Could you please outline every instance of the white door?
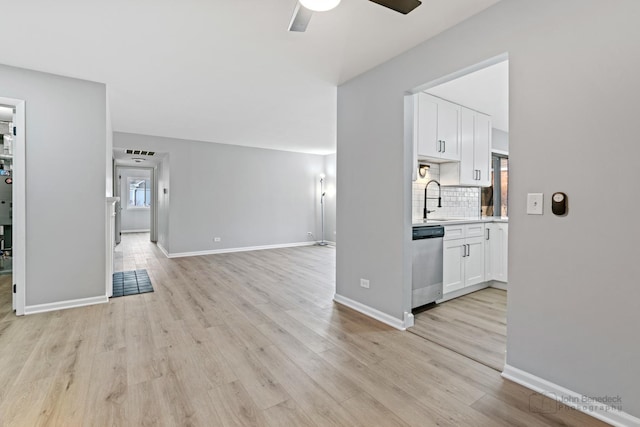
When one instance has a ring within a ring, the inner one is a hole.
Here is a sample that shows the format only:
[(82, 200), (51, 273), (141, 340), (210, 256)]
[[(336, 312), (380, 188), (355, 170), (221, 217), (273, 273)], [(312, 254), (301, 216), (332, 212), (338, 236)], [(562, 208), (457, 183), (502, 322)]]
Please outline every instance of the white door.
[(494, 249), (493, 244), (495, 237), (495, 225), (491, 223), (487, 223), (485, 226), (485, 281), (494, 280), (493, 262), (494, 254), (493, 256)]
[(26, 187), (26, 147), (25, 116), (25, 101), (16, 99), (0, 97), (0, 105), (13, 109), (13, 122), (14, 132), (12, 148), (12, 159), (13, 163), (11, 175), (12, 210), (11, 215), (12, 245), (11, 246), (13, 287), (12, 298), (12, 307), (18, 315), (24, 315), (26, 300)]
[(464, 260), (465, 266), (465, 280), (464, 287), (481, 283), (485, 281), (484, 268), (485, 270), (484, 245), (484, 236), (481, 237), (469, 238), (465, 240), (467, 247), (467, 255)]
[(461, 108), (461, 127), (460, 160), (459, 169), (460, 167), (460, 185), (478, 185), (476, 178), (477, 174), (475, 173), (474, 164), (474, 112), (465, 108)]
[(433, 157), (440, 157), (440, 148), (438, 142), (438, 132), (437, 127), (438, 107), (436, 98), (423, 93), (417, 93), (418, 101), (415, 113), (418, 122), (417, 135), (418, 144), (417, 151), (418, 156)]
[(474, 168), (477, 172), (476, 185), (486, 187), (491, 185), (490, 173), (491, 151), (491, 134), (492, 130), (491, 125), (491, 118), (483, 114), (476, 113), (475, 118), (474, 145)]
[(119, 201), (115, 203), (115, 225), (114, 229), (115, 235), (115, 245), (119, 244), (121, 241), (121, 231), (122, 217), (121, 219), (122, 203), (121, 178), (120, 168), (116, 167), (114, 170), (114, 196), (119, 197)]
[(508, 260), (508, 249), (507, 245), (508, 239), (508, 224), (496, 224), (495, 230), (494, 235), (495, 233), (494, 241), (492, 244), (492, 259), (494, 279), (495, 280), (503, 282), (508, 282), (507, 270)]
[(443, 241), (443, 294), (464, 288), (464, 268), (463, 257), (465, 249), (464, 239)]
[(460, 160), (460, 139), (459, 134), (460, 112), (460, 107), (444, 100), (438, 100), (438, 140), (443, 142), (441, 156), (442, 159), (453, 160)]

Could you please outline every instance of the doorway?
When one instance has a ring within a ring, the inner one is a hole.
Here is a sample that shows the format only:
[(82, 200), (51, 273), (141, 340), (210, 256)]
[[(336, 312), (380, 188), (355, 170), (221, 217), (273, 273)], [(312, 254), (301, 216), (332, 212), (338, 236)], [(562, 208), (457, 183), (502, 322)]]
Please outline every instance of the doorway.
[(121, 199), (116, 203), (115, 234), (116, 247), (115, 260), (115, 271), (124, 271), (125, 257), (129, 256), (123, 252), (122, 235), (135, 235), (137, 240), (142, 239), (153, 242), (157, 242), (156, 196), (155, 168), (115, 165), (114, 194)]
[[(505, 54), (414, 89), (423, 102), (420, 118), (426, 130), (433, 121), (452, 132), (441, 137), (449, 142), (448, 156), (443, 155), (444, 147), (434, 155), (428, 151), (430, 144), (429, 134), (414, 152), (416, 163), (426, 171), (416, 175), (412, 184), (412, 207), (413, 225), (423, 223), (425, 212), (429, 212), (432, 222), (440, 220), (445, 232), (443, 255), (442, 296), (433, 303), (413, 309), (414, 325), (408, 331), (498, 371), (503, 371), (506, 353), (507, 314), (508, 202), (508, 125), (509, 61)], [(439, 184), (435, 193), (427, 196), (426, 185), (434, 180)], [(446, 127), (445, 118), (451, 118), (452, 126)]]
[(25, 102), (21, 100), (0, 97), (0, 285), (3, 295), (0, 300), (5, 301), (11, 300), (11, 310), (5, 310), (4, 303), (0, 313), (14, 312), (18, 315), (24, 315), (26, 288), (25, 278), (26, 260), (26, 221), (25, 152)]

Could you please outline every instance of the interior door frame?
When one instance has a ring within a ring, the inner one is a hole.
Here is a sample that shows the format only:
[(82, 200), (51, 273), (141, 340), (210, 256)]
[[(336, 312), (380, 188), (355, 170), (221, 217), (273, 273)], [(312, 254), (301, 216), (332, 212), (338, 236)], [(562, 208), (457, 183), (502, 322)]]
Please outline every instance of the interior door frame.
[(12, 299), (16, 315), (24, 315), (26, 300), (26, 267), (27, 263), (26, 256), (26, 146), (25, 119), (26, 102), (19, 99), (0, 97), (0, 104), (15, 108), (13, 124), (15, 128), (12, 179), (12, 231), (13, 235), (12, 248), (12, 276), (15, 289)]
[[(120, 170), (125, 169), (130, 169), (137, 170), (141, 169), (150, 171), (151, 193), (152, 201), (150, 209), (150, 241), (157, 242), (157, 213), (158, 209), (157, 204), (157, 184), (156, 180), (157, 172), (157, 167), (153, 166), (138, 166), (120, 165), (116, 164), (114, 170), (114, 195), (119, 196), (120, 197), (120, 201), (116, 203), (116, 224), (119, 220), (119, 228), (117, 223), (115, 227), (114, 226), (116, 232), (121, 232), (122, 217), (121, 219), (123, 198), (121, 191), (121, 185)], [(116, 235), (116, 242), (119, 242), (118, 235)]]

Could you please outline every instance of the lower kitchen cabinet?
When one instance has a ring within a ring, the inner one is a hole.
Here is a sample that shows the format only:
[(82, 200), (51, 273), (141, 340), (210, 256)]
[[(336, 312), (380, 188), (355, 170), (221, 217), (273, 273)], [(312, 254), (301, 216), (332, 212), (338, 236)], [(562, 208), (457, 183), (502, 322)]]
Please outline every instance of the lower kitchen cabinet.
[[(477, 236), (477, 232), (478, 224), (469, 225), (445, 227), (445, 237), (443, 243), (443, 294), (459, 290), (485, 281), (485, 242), (483, 236)], [(447, 236), (447, 230), (449, 230), (449, 236)]]
[(485, 226), (485, 262), (486, 280), (491, 280), (503, 282), (508, 282), (508, 223), (487, 223)]

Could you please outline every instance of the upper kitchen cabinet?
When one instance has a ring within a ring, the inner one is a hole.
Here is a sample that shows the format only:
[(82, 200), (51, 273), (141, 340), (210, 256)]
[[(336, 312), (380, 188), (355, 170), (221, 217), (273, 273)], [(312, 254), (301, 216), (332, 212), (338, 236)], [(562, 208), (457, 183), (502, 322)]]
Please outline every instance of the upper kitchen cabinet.
[(489, 116), (460, 106), (460, 131), (461, 135), (460, 152), (460, 162), (442, 164), (440, 170), (440, 181), (441, 185), (487, 187), (491, 185), (490, 169), (492, 124)]
[(435, 162), (460, 161), (460, 136), (459, 132), (460, 116), (460, 107), (442, 99), (423, 93), (419, 93), (414, 96), (414, 135), (418, 158)]

